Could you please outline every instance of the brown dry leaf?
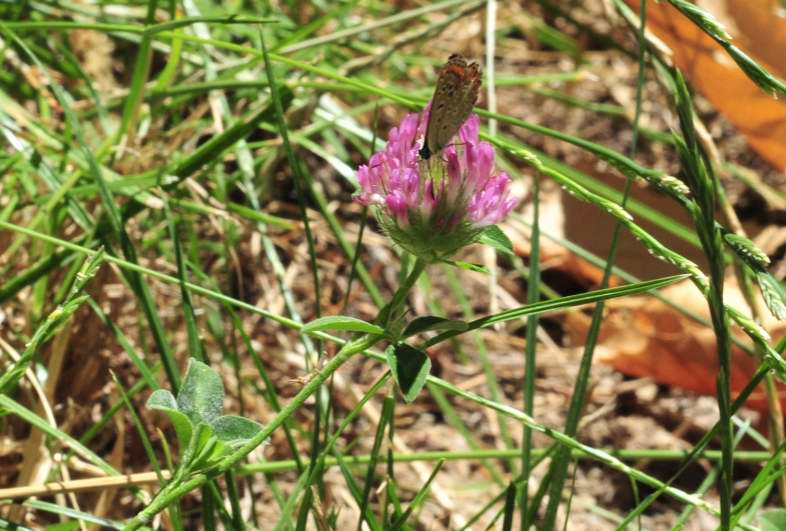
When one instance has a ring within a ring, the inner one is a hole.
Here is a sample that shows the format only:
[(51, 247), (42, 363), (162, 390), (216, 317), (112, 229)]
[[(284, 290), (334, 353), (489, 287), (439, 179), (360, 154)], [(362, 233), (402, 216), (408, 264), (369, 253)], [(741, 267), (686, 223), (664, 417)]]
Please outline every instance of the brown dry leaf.
[[(750, 80), (716, 42), (669, 4), (652, 2), (648, 7), (647, 26), (672, 49), (674, 62), (686, 75), (694, 86), (724, 115), (728, 118), (747, 139), (752, 148), (777, 168), (786, 170), (786, 144), (782, 141), (786, 136), (786, 103), (772, 98)], [(777, 0), (716, 0), (699, 2), (701, 7), (713, 13), (734, 37), (734, 43), (780, 79), (786, 77), (786, 19), (777, 16)], [(639, 2), (629, 2), (637, 7)]]
[[(649, 377), (659, 383), (675, 386), (703, 395), (714, 395), (718, 365), (715, 335), (712, 328), (697, 323), (661, 301), (648, 296), (612, 300), (608, 301), (596, 353), (596, 360), (609, 365), (622, 373), (639, 377)], [(665, 298), (709, 320), (708, 306), (705, 299), (690, 282), (685, 281), (666, 288), (662, 292)], [(735, 397), (751, 378), (758, 364), (755, 359), (738, 347), (733, 346), (732, 359), (732, 392)], [(573, 346), (583, 345), (589, 326), (589, 318), (584, 313), (574, 312), (566, 316), (566, 328)], [(728, 280), (725, 289), (725, 299), (727, 304), (747, 313), (745, 301), (735, 282)], [(768, 315), (763, 325), (775, 340), (786, 333), (786, 323), (778, 321)], [(760, 411), (767, 411), (767, 404), (762, 386), (748, 399), (747, 406)], [(748, 344), (747, 336), (738, 329), (732, 329), (735, 336)], [(786, 407), (786, 387), (780, 386), (781, 403)]]
[[(603, 269), (580, 257), (549, 237), (540, 237), (540, 270), (558, 270), (578, 283), (589, 288), (601, 285), (603, 277)], [(539, 220), (541, 228), (545, 228), (552, 238), (571, 239), (565, 232), (566, 218), (570, 214), (565, 211), (563, 192), (555, 182), (545, 181), (542, 185), (539, 201)], [(515, 254), (523, 258), (529, 259), (531, 252), (531, 228), (519, 221), (509, 220), (502, 224), (503, 230), (512, 240)], [(522, 200), (522, 204), (532, 189), (525, 179), (514, 182), (514, 195)], [(527, 201), (521, 213), (522, 219), (531, 220), (533, 215), (533, 204)], [(620, 284), (620, 280), (615, 276), (609, 281), (612, 287)]]

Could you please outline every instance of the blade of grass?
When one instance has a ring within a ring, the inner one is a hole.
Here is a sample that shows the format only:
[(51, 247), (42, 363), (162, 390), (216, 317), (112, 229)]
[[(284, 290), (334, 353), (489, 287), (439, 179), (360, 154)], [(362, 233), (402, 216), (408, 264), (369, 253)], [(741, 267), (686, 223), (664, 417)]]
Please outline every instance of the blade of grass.
[(383, 402), (383, 405), (370, 455), (372, 455), (367, 468), (361, 500), (360, 507), (360, 516), (357, 527), (358, 531), (361, 531), (363, 522), (366, 518), (366, 513), (369, 503), (369, 499), (373, 486), (376, 467), (379, 461), (379, 456), (386, 428), (390, 422), (393, 416), (395, 398), (391, 396), (386, 396)]
[[(532, 202), (533, 206), (533, 218), (530, 239), (530, 260), (529, 275), (527, 279), (527, 301), (528, 305), (536, 304), (540, 298), (540, 226), (539, 217), (540, 195), (540, 178), (537, 174), (533, 180)], [(537, 313), (527, 317), (525, 336), (526, 340), (524, 369), (526, 374), (523, 383), (523, 405), (522, 410), (528, 415), (533, 416), (534, 408), (538, 319)], [(526, 425), (523, 429), (522, 442), (522, 470), (523, 480), (521, 490), (519, 494), (520, 516), (520, 523), (522, 531), (529, 529), (532, 523), (528, 518), (530, 501), (528, 487), (532, 471), (532, 430)]]
[(495, 324), (517, 319), (530, 315), (606, 300), (613, 298), (622, 297), (638, 293), (644, 293), (689, 278), (685, 275), (674, 275), (653, 280), (611, 288), (595, 290), (590, 292), (567, 296), (552, 300), (539, 302), (508, 310), (503, 311), (493, 315), (477, 319), (467, 323), (467, 330), (450, 330), (442, 333), (424, 342), (423, 349), (432, 346), (445, 340), (475, 329), (489, 327)]
[(190, 293), (186, 287), (187, 277), (186, 269), (184, 263), (181, 243), (179, 235), (178, 226), (182, 223), (175, 220), (167, 202), (165, 200), (164, 205), (169, 235), (173, 245), (174, 251), (180, 290), (183, 315), (186, 326), (188, 352), (189, 356), (195, 358), (204, 363), (209, 364), (209, 360), (205, 354), (200, 336), (196, 318)]
[(396, 531), (402, 528), (414, 510), (421, 505), (428, 493), (429, 488), (444, 463), (444, 460), (439, 460), (425, 484), (423, 485), (407, 508), (391, 525), (389, 529), (392, 531)]
[[(362, 494), (345, 460), (340, 452), (334, 450), (336, 461), (345, 480), (347, 487), (359, 508), (362, 502)], [(363, 517), (372, 531), (381, 531), (385, 529), (370, 510), (366, 509)]]

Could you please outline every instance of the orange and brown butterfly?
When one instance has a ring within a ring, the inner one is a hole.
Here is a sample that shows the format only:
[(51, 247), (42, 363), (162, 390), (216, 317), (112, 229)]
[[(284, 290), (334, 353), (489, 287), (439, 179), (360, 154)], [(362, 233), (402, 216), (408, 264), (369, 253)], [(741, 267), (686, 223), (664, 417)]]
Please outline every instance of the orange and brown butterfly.
[(439, 73), (426, 128), (425, 138), (423, 146), (419, 152), (421, 159), (426, 160), (443, 149), (457, 133), (470, 114), (477, 100), (481, 83), (481, 73), (479, 65), (474, 62), (468, 63), (465, 58), (458, 54), (452, 54)]

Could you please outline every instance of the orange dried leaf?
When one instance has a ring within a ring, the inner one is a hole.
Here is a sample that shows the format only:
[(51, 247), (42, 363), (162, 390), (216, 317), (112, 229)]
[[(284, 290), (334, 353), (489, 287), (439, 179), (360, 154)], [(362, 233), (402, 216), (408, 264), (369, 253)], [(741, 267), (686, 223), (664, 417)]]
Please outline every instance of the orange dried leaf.
[[(648, 7), (647, 26), (671, 48), (673, 61), (686, 75), (694, 87), (706, 97), (720, 112), (726, 116), (747, 139), (752, 148), (778, 169), (786, 168), (786, 109), (786, 103), (772, 98), (749, 79), (726, 53), (721, 46), (669, 4), (652, 2)], [(786, 19), (777, 16), (777, 3), (773, 0), (727, 0), (723, 2), (700, 2), (701, 7), (710, 10), (719, 18), (733, 21), (724, 25), (735, 38), (734, 43), (780, 79), (786, 77)]]
[[(671, 385), (703, 395), (715, 395), (718, 364), (715, 335), (712, 328), (695, 322), (659, 300), (648, 296), (608, 300), (595, 358), (625, 374), (641, 377), (648, 377), (661, 384)], [(707, 319), (709, 315), (706, 301), (692, 284), (687, 281), (662, 289), (664, 297)], [(738, 347), (733, 346), (732, 359), (732, 392), (735, 397), (750, 380), (758, 364), (754, 358)], [(582, 345), (588, 331), (589, 319), (583, 313), (575, 312), (566, 316), (566, 329), (573, 345)], [(736, 283), (728, 282), (726, 288), (726, 303), (745, 312), (746, 305)], [(748, 399), (747, 406), (760, 411), (768, 410), (763, 386)], [(786, 333), (786, 324), (769, 317), (763, 325), (775, 339)], [(781, 402), (786, 407), (786, 387), (780, 386)], [(740, 330), (734, 330), (735, 336), (744, 341), (748, 338)]]

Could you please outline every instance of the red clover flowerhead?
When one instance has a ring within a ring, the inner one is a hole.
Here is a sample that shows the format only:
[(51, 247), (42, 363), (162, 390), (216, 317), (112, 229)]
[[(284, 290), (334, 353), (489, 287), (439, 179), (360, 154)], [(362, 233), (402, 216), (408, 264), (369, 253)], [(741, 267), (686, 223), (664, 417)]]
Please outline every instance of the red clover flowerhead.
[(493, 148), (490, 143), (479, 140), (479, 118), (472, 113), (460, 129), (453, 143), (427, 160), (422, 160), (417, 153), (422, 147), (430, 105), (420, 114), (408, 114), (399, 125), (391, 130), (385, 148), (372, 156), (367, 165), (362, 165), (356, 170), (360, 187), (356, 200), (371, 207), (384, 231), (401, 247), (419, 257), (429, 261), (445, 260), (462, 247), (476, 240), (485, 227), (501, 222), (518, 203), (508, 192), (510, 179), (505, 172), (495, 173)]

